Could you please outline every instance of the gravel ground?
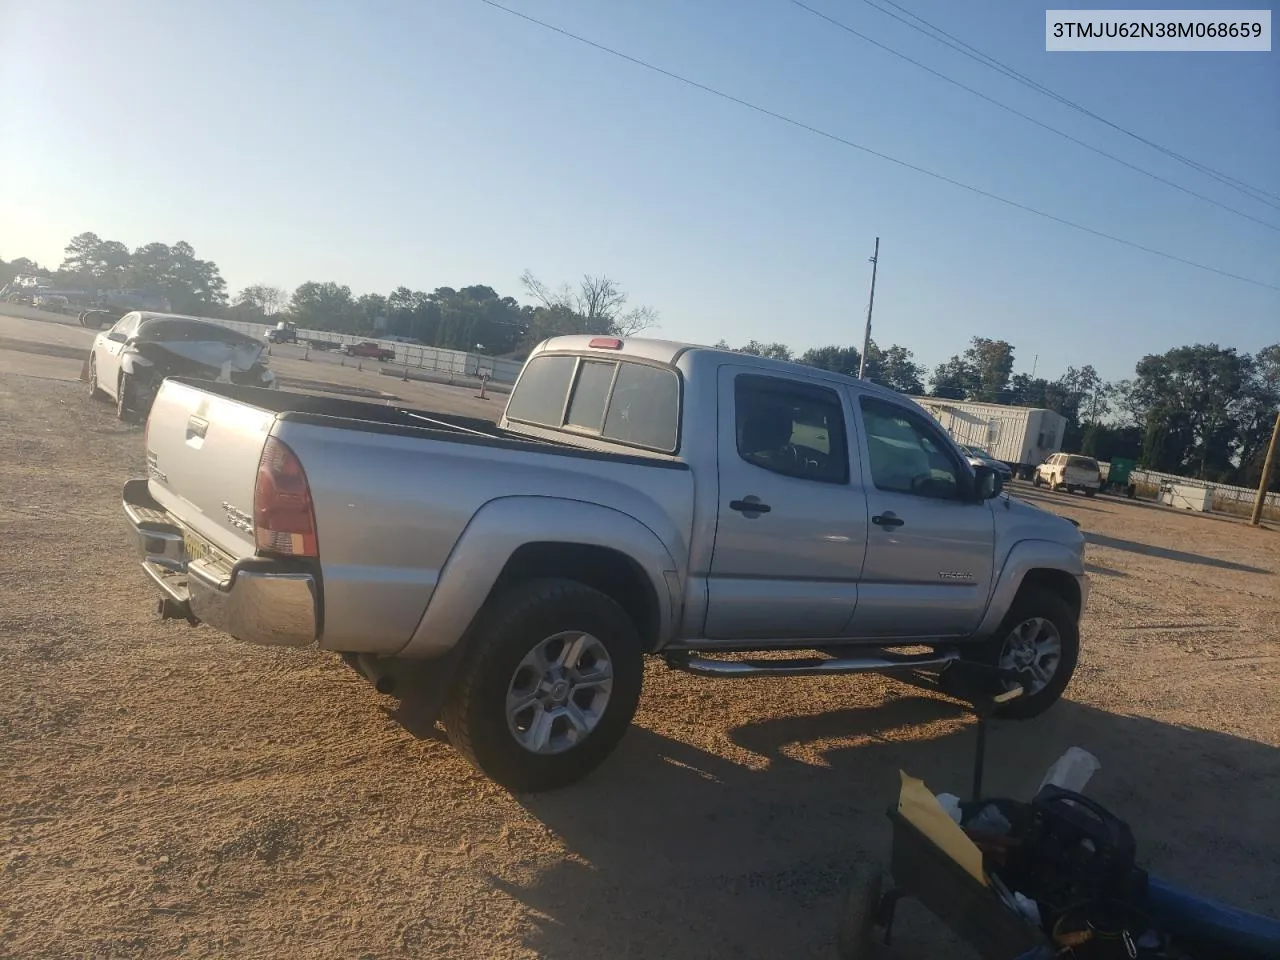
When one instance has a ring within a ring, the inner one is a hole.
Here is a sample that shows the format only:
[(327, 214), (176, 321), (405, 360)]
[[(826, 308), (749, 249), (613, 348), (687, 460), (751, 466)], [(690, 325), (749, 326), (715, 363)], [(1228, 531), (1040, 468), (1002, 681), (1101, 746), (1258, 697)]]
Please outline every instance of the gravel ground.
[[(253, 648), (207, 630), (154, 619), (155, 596), (135, 564), (117, 495), (143, 463), (141, 430), (123, 426), (64, 377), (75, 362), (0, 350), (0, 739), (0, 957), (564, 957), (723, 958), (832, 957), (840, 887), (852, 868), (884, 859), (888, 808), (901, 767), (940, 791), (967, 792), (972, 759), (972, 723), (955, 705), (883, 678), (715, 682), (649, 665), (640, 713), (618, 752), (587, 782), (556, 794), (515, 798), (477, 775), (441, 738), (328, 654)], [(1104, 762), (1089, 791), (1131, 822), (1152, 871), (1248, 908), (1280, 915), (1280, 616), (1280, 533), (1118, 501), (1040, 494), (1021, 484), (1017, 494), (1078, 519), (1089, 534), (1094, 592), (1083, 629), (1085, 653), (1067, 699), (1039, 721), (993, 726), (987, 770), (991, 791), (1026, 796), (1062, 749), (1079, 743)], [(921, 909), (900, 910), (894, 957), (968, 956)], [(441, 409), (475, 413), (474, 390), (394, 383), (395, 392)]]

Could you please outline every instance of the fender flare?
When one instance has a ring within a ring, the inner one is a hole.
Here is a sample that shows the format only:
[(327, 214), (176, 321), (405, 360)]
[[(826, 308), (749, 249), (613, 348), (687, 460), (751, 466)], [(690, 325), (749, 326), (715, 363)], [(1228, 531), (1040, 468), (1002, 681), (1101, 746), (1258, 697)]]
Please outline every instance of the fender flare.
[(419, 625), (398, 656), (410, 658), (442, 657), (460, 643), (485, 602), (503, 569), (517, 549), (529, 543), (559, 543), (605, 547), (624, 553), (638, 565), (650, 583), (659, 604), (659, 647), (673, 634), (681, 613), (681, 569), (663, 542), (648, 526), (619, 510), (584, 501), (542, 496), (512, 496), (489, 501), (473, 515), (445, 562)]
[(1083, 555), (1064, 543), (1042, 540), (1026, 540), (1016, 543), (1007, 555), (997, 578), (983, 618), (975, 632), (978, 637), (993, 634), (1007, 613), (1028, 574), (1035, 569), (1049, 569), (1072, 576), (1081, 583), (1082, 603), (1085, 598), (1085, 575)]

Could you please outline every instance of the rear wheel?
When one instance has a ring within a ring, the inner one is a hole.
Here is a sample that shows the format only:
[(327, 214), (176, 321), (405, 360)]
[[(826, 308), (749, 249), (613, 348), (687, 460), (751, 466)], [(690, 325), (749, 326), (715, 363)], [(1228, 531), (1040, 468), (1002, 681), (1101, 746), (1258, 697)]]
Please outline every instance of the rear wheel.
[(609, 596), (575, 581), (545, 579), (522, 584), (500, 595), (481, 616), (471, 650), (461, 665), (442, 716), (452, 744), (486, 776), (514, 791), (543, 791), (565, 786), (585, 777), (609, 755), (625, 733), (638, 703), (643, 674), (642, 647), (637, 629), (625, 611)]
[(1015, 719), (1026, 719), (1038, 716), (1058, 701), (1072, 677), (1079, 656), (1079, 635), (1077, 619), (1071, 607), (1060, 595), (1040, 587), (1031, 587), (1021, 591), (999, 629), (987, 647), (986, 655), (1002, 669), (1020, 672), (1023, 695), (1000, 707), (998, 716)]
[(1042, 485), (1042, 481), (1039, 472), (1033, 475), (1033, 483), (1034, 487), (1038, 488)]
[(1086, 496), (1091, 498), (1096, 496), (1098, 492), (1098, 488), (1085, 488), (1085, 492)]

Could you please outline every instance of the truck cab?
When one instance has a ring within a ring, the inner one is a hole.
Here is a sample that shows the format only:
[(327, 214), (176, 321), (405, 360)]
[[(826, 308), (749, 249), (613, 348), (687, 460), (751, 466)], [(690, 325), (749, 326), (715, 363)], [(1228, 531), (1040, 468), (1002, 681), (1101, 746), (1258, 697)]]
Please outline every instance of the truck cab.
[(280, 321), (274, 327), (268, 331), (267, 340), (272, 343), (297, 342), (297, 329), (295, 323), (287, 321)]

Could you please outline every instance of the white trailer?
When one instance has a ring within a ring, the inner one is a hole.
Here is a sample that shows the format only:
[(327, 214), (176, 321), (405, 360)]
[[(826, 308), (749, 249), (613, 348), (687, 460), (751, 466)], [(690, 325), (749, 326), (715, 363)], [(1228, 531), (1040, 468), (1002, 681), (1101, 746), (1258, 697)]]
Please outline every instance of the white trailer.
[(995, 458), (1008, 464), (1025, 479), (1030, 477), (1036, 466), (1061, 449), (1067, 423), (1066, 418), (1052, 410), (930, 397), (911, 397), (914, 401), (930, 412), (958, 443), (983, 448)]

